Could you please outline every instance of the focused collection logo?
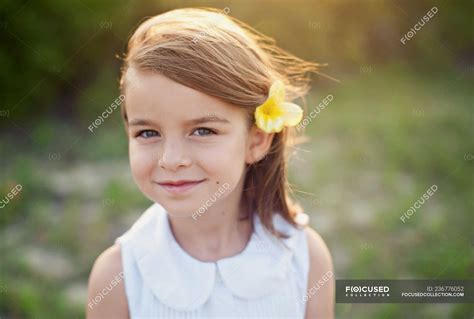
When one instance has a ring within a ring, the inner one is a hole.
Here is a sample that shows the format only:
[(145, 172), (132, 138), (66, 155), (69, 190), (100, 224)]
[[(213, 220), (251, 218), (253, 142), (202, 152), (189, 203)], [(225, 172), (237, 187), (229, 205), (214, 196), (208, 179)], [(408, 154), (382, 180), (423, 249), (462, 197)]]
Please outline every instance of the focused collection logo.
[(386, 297), (390, 296), (389, 291), (390, 293), (390, 288), (387, 286), (374, 286), (366, 285), (362, 286), (346, 285), (345, 288), (345, 296), (348, 297)]

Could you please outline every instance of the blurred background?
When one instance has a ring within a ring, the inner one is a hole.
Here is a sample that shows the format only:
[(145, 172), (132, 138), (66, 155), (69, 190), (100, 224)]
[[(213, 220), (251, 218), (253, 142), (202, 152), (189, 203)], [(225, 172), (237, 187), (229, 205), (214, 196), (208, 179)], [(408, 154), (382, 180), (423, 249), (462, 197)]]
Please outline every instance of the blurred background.
[[(0, 254), (0, 318), (83, 318), (88, 276), (95, 258), (132, 224), (151, 203), (138, 190), (132, 180), (127, 157), (127, 142), (118, 109), (91, 132), (88, 128), (117, 98), (120, 61), (116, 56), (123, 54), (129, 34), (143, 18), (176, 8), (206, 6), (218, 8), (275, 38), (281, 47), (307, 60), (329, 64), (321, 71), (328, 76), (313, 76), (313, 88), (308, 98), (308, 115), (330, 94), (333, 99), (306, 123), (304, 130), (311, 139), (300, 145), (290, 164), (290, 181), (296, 189), (295, 196), (311, 217), (311, 224), (325, 240), (333, 255), (336, 279), (472, 279), (474, 274), (473, 187), (474, 146), (473, 139), (473, 1), (358, 1), (210, 1), (54, 0), (34, 1), (2, 0), (0, 6)], [(336, 304), (336, 318), (473, 318), (473, 304)], [(403, 222), (401, 218), (433, 184), (438, 189), (425, 203)], [(412, 29), (420, 20), (424, 24), (419, 31)]]

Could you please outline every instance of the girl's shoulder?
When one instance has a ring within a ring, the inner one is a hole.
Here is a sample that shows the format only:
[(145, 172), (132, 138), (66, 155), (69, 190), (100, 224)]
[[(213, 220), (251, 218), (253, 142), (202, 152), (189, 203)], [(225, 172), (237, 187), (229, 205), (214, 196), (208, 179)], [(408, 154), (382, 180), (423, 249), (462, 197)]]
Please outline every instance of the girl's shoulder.
[(88, 289), (88, 295), (86, 309), (87, 319), (114, 318), (121, 319), (129, 318), (127, 300), (125, 290), (121, 251), (120, 245), (116, 244), (107, 249), (99, 255), (94, 264), (89, 278)]
[(331, 255), (328, 247), (326, 243), (322, 237), (318, 232), (308, 225), (304, 227), (304, 230), (308, 244), (309, 255), (311, 260), (316, 260), (321, 263), (325, 262), (328, 266), (332, 261)]
[(310, 265), (308, 277), (308, 284), (306, 318), (334, 318), (335, 290), (335, 281), (333, 261), (327, 245), (319, 233), (309, 226), (305, 226), (305, 232), (308, 245), (308, 250)]
[(309, 217), (306, 213), (301, 213), (296, 216), (295, 221), (299, 226), (295, 227), (287, 222), (280, 216), (275, 216), (274, 221), (275, 227), (279, 230), (285, 232), (290, 235), (288, 242), (293, 242), (294, 254), (306, 265), (304, 269), (307, 270), (307, 291), (305, 297), (303, 298), (306, 302), (306, 318), (334, 318), (335, 294), (335, 283), (334, 268), (331, 254), (326, 243), (320, 234), (309, 225)]
[(108, 248), (97, 257), (93, 267), (89, 278), (88, 297), (86, 309), (88, 319), (116, 318), (120, 319), (125, 318), (129, 318), (129, 313), (127, 297), (125, 287), (123, 257), (123, 245), (137, 245), (137, 241), (142, 244), (146, 238), (143, 238), (151, 233), (150, 229), (156, 226), (156, 204), (145, 211), (132, 226), (132, 227), (116, 240), (115, 244)]
[(309, 226), (305, 226), (305, 233), (308, 245), (308, 250), (310, 262), (310, 272), (314, 272), (318, 271), (322, 275), (326, 274), (329, 271), (333, 272), (333, 266), (332, 257), (328, 247), (326, 243), (319, 233)]

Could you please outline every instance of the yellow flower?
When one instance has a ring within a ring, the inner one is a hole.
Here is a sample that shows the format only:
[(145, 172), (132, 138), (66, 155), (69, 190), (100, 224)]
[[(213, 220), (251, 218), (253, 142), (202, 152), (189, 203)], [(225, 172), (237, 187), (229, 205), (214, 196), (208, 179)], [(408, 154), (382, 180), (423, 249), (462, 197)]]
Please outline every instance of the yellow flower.
[(289, 102), (285, 102), (285, 91), (283, 82), (277, 79), (271, 86), (267, 100), (262, 104), (256, 108), (254, 115), (256, 120), (256, 126), (268, 133), (276, 132), (277, 133), (281, 131), (284, 126), (295, 126), (300, 122), (303, 116), (303, 110), (298, 105)]

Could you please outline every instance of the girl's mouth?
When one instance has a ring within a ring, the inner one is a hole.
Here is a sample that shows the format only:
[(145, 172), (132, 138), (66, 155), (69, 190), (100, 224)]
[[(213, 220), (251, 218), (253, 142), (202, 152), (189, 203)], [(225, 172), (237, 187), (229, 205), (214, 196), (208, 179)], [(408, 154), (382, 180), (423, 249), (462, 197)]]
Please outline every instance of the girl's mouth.
[(190, 180), (183, 180), (181, 181), (173, 181), (159, 182), (158, 184), (161, 186), (170, 193), (173, 194), (182, 194), (189, 191), (194, 188), (205, 180), (192, 181)]

